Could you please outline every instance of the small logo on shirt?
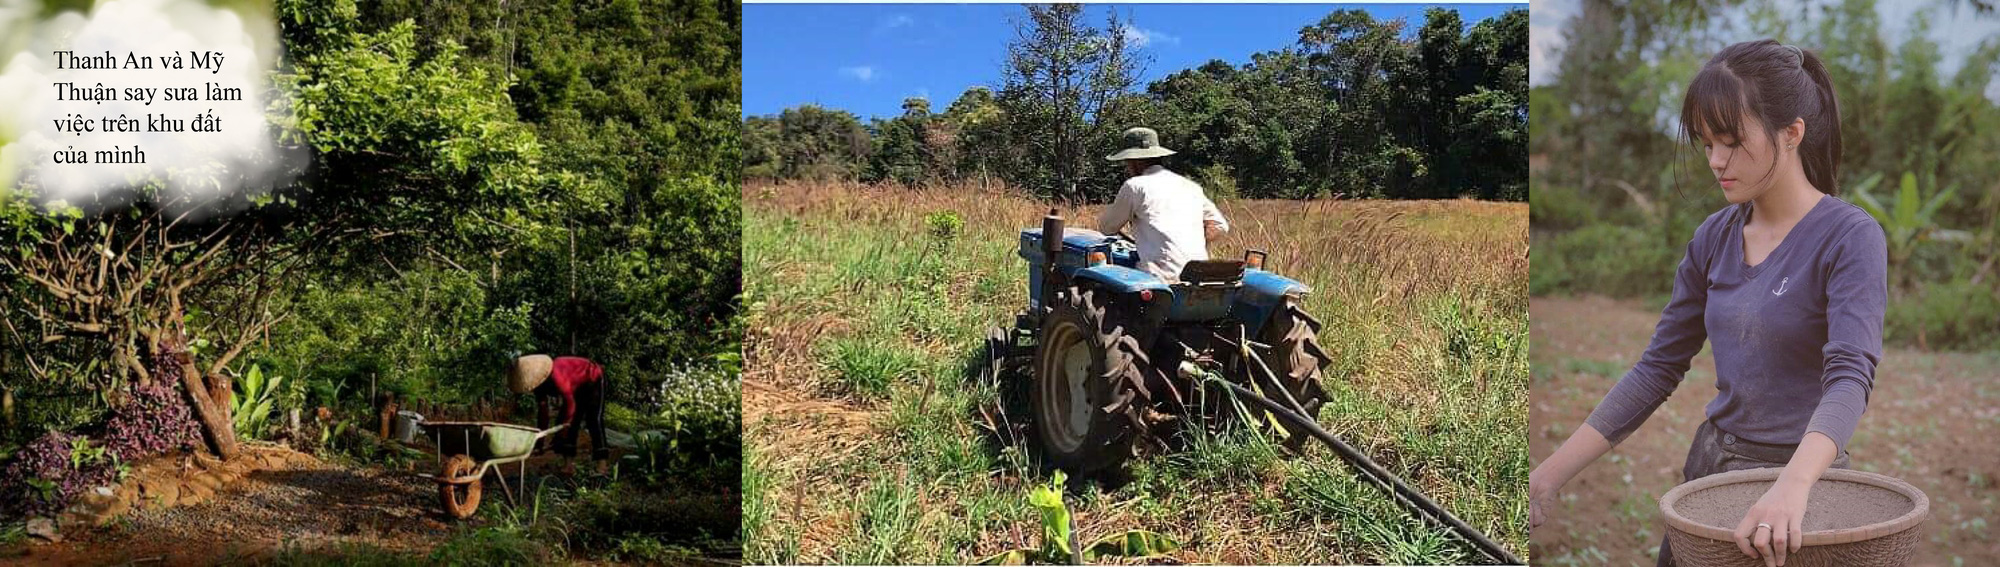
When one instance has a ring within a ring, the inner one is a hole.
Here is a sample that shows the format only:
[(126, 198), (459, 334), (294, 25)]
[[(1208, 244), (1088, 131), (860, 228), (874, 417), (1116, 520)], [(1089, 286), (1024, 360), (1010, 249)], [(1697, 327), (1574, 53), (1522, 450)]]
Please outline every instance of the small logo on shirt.
[(1781, 296), (1786, 292), (1789, 281), (1789, 277), (1785, 277), (1781, 281), (1780, 285), (1771, 291), (1776, 296)]

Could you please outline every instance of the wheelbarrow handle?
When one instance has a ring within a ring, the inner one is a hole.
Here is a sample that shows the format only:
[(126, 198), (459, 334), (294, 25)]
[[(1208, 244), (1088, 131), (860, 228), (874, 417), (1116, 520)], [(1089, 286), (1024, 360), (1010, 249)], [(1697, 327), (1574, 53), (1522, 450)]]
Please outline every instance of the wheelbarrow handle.
[(536, 435), (536, 442), (565, 428), (569, 424), (559, 424), (548, 429), (540, 431)]
[(417, 476), (430, 480), (439, 484), (464, 485), (481, 481), (483, 477), (483, 470), (478, 474), (470, 474), (466, 476), (457, 478), (448, 478), (440, 475), (436, 475), (425, 473), (418, 473)]

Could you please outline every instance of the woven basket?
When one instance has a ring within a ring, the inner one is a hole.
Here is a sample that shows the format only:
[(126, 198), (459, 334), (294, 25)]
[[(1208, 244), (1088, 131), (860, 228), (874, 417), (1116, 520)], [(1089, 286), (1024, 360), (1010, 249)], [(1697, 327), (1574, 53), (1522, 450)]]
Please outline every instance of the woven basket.
[[(1786, 567), (1885, 567), (1906, 565), (1922, 540), (1920, 526), (1930, 513), (1927, 495), (1906, 482), (1879, 474), (1830, 468), (1812, 489), (1803, 526), (1805, 531), (1801, 550), (1787, 555)], [(1683, 567), (1761, 567), (1765, 563), (1742, 553), (1733, 538), (1734, 527), (1783, 471), (1777, 467), (1720, 473), (1677, 486), (1660, 498), (1660, 508), (1669, 525), (1669, 537), (1676, 564)]]

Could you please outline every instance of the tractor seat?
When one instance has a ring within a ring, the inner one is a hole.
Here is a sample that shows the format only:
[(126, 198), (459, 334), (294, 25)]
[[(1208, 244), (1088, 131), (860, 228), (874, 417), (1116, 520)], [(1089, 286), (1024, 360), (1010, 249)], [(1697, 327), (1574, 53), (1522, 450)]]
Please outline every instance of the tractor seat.
[(1195, 260), (1185, 264), (1179, 276), (1180, 281), (1185, 284), (1197, 286), (1223, 286), (1240, 284), (1245, 274), (1245, 262), (1240, 260)]

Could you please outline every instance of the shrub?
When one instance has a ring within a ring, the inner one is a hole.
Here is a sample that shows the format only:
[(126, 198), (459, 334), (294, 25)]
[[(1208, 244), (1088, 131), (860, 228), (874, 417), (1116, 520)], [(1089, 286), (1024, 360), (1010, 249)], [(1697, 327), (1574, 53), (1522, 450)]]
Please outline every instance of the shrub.
[(1568, 232), (1550, 239), (1549, 245), (1536, 252), (1530, 275), (1532, 292), (1540, 294), (1560, 291), (1590, 293), (1624, 297), (1670, 294), (1681, 252), (1663, 247), (1659, 235), (1641, 229), (1618, 225), (1599, 224)]
[(963, 232), (964, 224), (963, 218), (957, 213), (953, 211), (939, 211), (925, 216), (928, 237), (935, 243), (941, 246), (949, 243)]
[(1989, 349), (2000, 343), (2000, 326), (1993, 323), (2000, 320), (2000, 292), (1990, 283), (1975, 284), (1962, 279), (1926, 286), (1915, 292), (1892, 297), (1885, 319), (1885, 339), (1898, 344), (1921, 344), (1927, 348), (1975, 350)]
[(713, 368), (693, 366), (669, 368), (647, 405), (658, 409), (652, 415), (620, 415), (606, 421), (634, 421), (633, 426), (644, 429), (634, 433), (634, 450), (624, 458), (642, 476), (654, 481), (672, 476), (695, 482), (726, 481), (732, 485), (738, 481), (736, 467), (741, 457), (741, 385), (736, 376)]
[(1195, 179), (1202, 187), (1211, 201), (1218, 203), (1239, 198), (1239, 187), (1226, 166), (1218, 163), (1197, 169), (1195, 173)]
[(33, 516), (51, 515), (65, 508), (78, 496), (90, 488), (107, 484), (117, 476), (114, 461), (102, 447), (91, 447), (88, 438), (56, 431), (51, 431), (21, 449), (10, 464), (0, 471), (0, 504), (8, 515)]
[(1535, 186), (1528, 196), (1531, 223), (1538, 229), (1559, 230), (1568, 230), (1592, 224), (1594, 215), (1591, 203), (1585, 200), (1576, 189), (1565, 186), (1543, 184)]
[(132, 387), (128, 402), (115, 410), (106, 427), (105, 442), (110, 451), (125, 461), (133, 461), (170, 450), (193, 445), (198, 432), (197, 425), (191, 418), (189, 407), (181, 400), (178, 389), (166, 384)]

